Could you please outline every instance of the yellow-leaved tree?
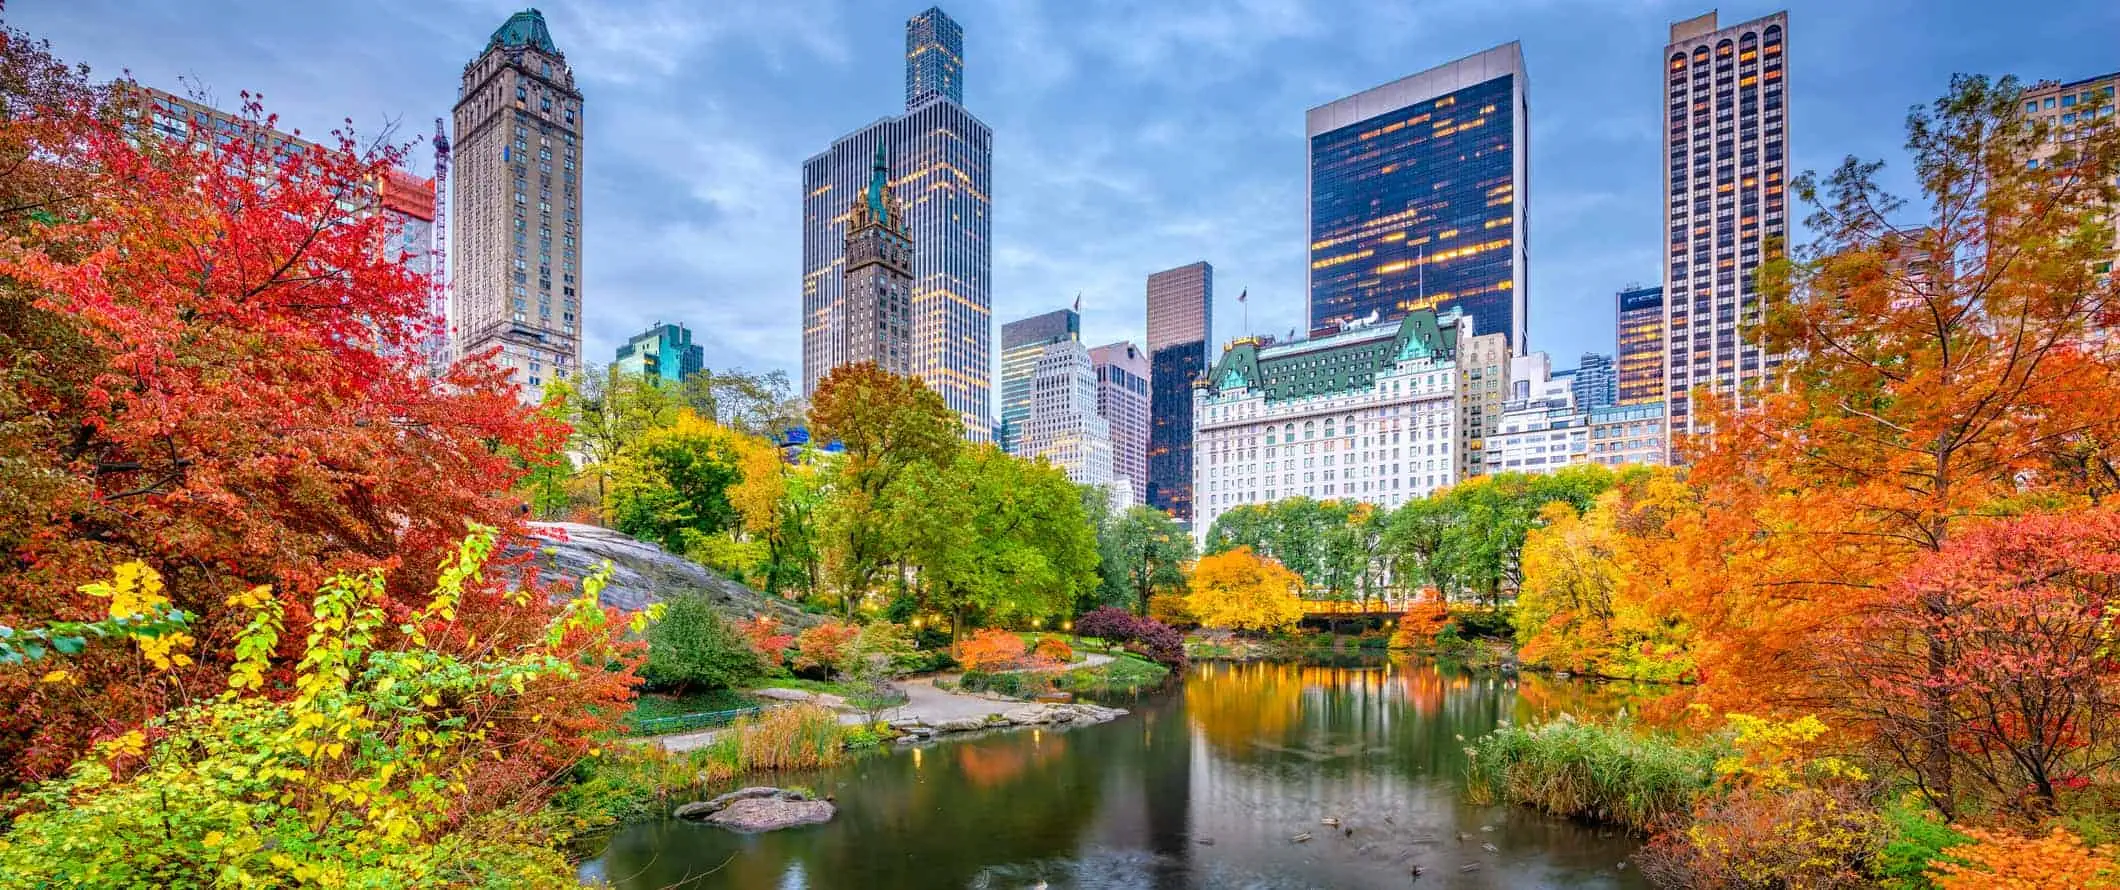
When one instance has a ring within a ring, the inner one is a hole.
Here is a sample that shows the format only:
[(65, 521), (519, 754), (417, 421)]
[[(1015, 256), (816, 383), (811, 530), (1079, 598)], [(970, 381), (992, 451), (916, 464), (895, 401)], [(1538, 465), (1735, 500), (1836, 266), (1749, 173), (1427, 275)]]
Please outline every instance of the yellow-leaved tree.
[(1229, 629), (1266, 631), (1289, 627), (1301, 619), (1304, 610), (1298, 594), (1302, 579), (1277, 561), (1258, 556), (1248, 545), (1202, 557), (1193, 569), (1187, 605), (1203, 626)]

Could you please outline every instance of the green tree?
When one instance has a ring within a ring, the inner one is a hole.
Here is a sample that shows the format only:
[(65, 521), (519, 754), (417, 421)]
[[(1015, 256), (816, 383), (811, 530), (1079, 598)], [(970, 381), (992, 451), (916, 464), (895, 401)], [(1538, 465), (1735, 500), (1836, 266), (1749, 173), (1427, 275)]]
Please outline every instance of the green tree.
[(675, 397), (701, 416), (733, 430), (777, 442), (788, 430), (803, 424), (801, 399), (794, 393), (786, 371), (774, 371), (756, 374), (737, 369), (716, 371), (708, 369), (686, 378), (675, 386)]
[(608, 506), (617, 530), (661, 545), (673, 552), (688, 553), (704, 543), (703, 539), (736, 527), (739, 517), (728, 490), (740, 480), (738, 436), (683, 410), (673, 425), (648, 432), (620, 456), (613, 467)]
[(885, 567), (904, 561), (903, 538), (892, 526), (893, 509), (889, 496), (895, 483), (912, 468), (946, 466), (960, 448), (961, 423), (940, 396), (917, 378), (893, 375), (868, 362), (837, 367), (821, 381), (814, 395), (810, 415), (813, 436), (822, 441), (838, 441), (844, 449), (834, 470), (824, 521), (819, 525), (827, 562), (844, 612), (850, 616)]
[(666, 599), (666, 612), (648, 628), (649, 656), (640, 674), (651, 683), (681, 691), (739, 688), (763, 676), (764, 664), (748, 642), (713, 607), (705, 593), (687, 591)]
[(1151, 507), (1134, 505), (1103, 528), (1099, 543), (1102, 569), (1107, 587), (1119, 589), (1138, 615), (1147, 615), (1150, 596), (1159, 593), (1184, 594), (1186, 582), (1184, 568), (1195, 557), (1191, 537), (1166, 514)]
[[(548, 386), (547, 410), (565, 420), (573, 430), (568, 449), (582, 456), (580, 471), (593, 485), (595, 500), (601, 509), (610, 509), (610, 474), (623, 453), (654, 430), (674, 425), (682, 408), (680, 402), (653, 379), (611, 366), (599, 371), (585, 368), (582, 373)], [(613, 521), (607, 511), (603, 521)]]
[(990, 445), (965, 448), (947, 467), (921, 466), (903, 479), (891, 500), (897, 508), (893, 523), (919, 577), (919, 595), (925, 606), (951, 614), (956, 635), (976, 622), (1023, 620), (1060, 614), (1071, 607), (1079, 593), (1097, 585), (1098, 548), (1078, 489), (1062, 471), (1042, 461), (1026, 461), (1006, 455)]

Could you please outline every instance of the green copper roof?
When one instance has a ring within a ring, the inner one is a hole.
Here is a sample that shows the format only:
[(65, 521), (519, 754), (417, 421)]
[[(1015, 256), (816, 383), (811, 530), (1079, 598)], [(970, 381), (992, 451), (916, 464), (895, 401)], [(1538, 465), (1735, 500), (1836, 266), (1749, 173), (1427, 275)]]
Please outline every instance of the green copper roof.
[(879, 140), (872, 168), (872, 179), (866, 191), (866, 196), (870, 211), (876, 220), (888, 220), (883, 197), (889, 178), (889, 168), (885, 144)]
[(1377, 376), (1402, 361), (1422, 359), (1453, 360), (1455, 353), (1455, 321), (1446, 324), (1431, 310), (1416, 310), (1397, 323), (1357, 328), (1322, 337), (1262, 347), (1247, 338), (1227, 349), (1209, 377), (1211, 392), (1242, 388), (1261, 391), (1268, 402), (1369, 389)]
[(495, 31), (489, 41), (489, 46), (534, 47), (548, 53), (559, 54), (541, 12), (533, 7), (512, 15), (502, 26)]

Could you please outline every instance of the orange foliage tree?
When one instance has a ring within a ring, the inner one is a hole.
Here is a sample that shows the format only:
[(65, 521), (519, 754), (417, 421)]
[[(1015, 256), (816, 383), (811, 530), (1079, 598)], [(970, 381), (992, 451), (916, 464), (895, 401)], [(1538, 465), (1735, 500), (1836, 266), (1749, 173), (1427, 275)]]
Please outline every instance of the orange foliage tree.
[(1026, 647), (1021, 637), (1013, 632), (997, 628), (986, 628), (976, 632), (958, 645), (956, 658), (967, 671), (989, 671), (1011, 668), (1020, 665), (1025, 657)]
[[(2099, 279), (2099, 266), (2112, 260), (2109, 209), (2119, 196), (2120, 134), (2110, 118), (2090, 118), (2066, 134), (2024, 115), (2015, 81), (1960, 76), (1945, 99), (1910, 117), (1908, 145), (1925, 199), (1925, 217), (1911, 224), (1896, 218), (1905, 205), (1876, 184), (1878, 165), (1848, 161), (1823, 182), (1800, 178), (1795, 191), (1821, 208), (1809, 222), (1818, 242), (1798, 256), (1769, 263), (1769, 352), (1785, 356), (1770, 391), (1755, 392), (1744, 411), (1703, 397), (1701, 419), (1714, 435), (1687, 444), (1704, 509), (1672, 520), (1688, 554), (1672, 591), (1697, 633), (1694, 647), (1708, 698), (1730, 705), (1846, 716), (1851, 690), (1820, 662), (1883, 606), (1895, 578), (1924, 555), (1938, 552), (1977, 515), (2066, 508), (2115, 491), (2114, 444), (2120, 441), (2120, 417), (2106, 403), (2120, 382), (2096, 332), (2120, 319), (2120, 282)], [(1948, 639), (1924, 633), (1908, 641), (1922, 666), (1922, 748), (1911, 757), (1932, 802), (1949, 815), (1955, 786), (1951, 750), (1961, 739), (1947, 689), (1953, 656)], [(1949, 604), (1932, 596), (1916, 606), (1939, 617)]]
[(798, 669), (822, 668), (828, 672), (837, 669), (845, 659), (848, 647), (860, 635), (860, 628), (854, 624), (830, 621), (806, 629), (796, 636), (793, 666)]
[(2076, 835), (2058, 827), (2045, 837), (2027, 838), (2005, 832), (1963, 829), (1975, 843), (1951, 847), (1934, 866), (1934, 884), (1941, 890), (2044, 890), (2064, 887), (2085, 890), (2113, 890), (2120, 887), (2120, 866), (2108, 848), (2089, 849)]
[(1299, 593), (1303, 579), (1276, 561), (1257, 556), (1248, 545), (1201, 557), (1193, 569), (1188, 608), (1202, 625), (1219, 628), (1266, 631), (1288, 627), (1299, 621), (1304, 613)]
[[(418, 348), (437, 320), (426, 317), (429, 282), (386, 256), (387, 221), (371, 210), (397, 150), (356, 151), (351, 132), (336, 133), (336, 148), (284, 154), (254, 101), (233, 139), (198, 133), (199, 148), (157, 138), (127, 89), (98, 90), (17, 31), (0, 36), (0, 370), (0, 624), (31, 625), (101, 615), (100, 604), (79, 589), (117, 564), (138, 560), (159, 572), (175, 605), (196, 615), (197, 664), (154, 673), (135, 657), (103, 647), (84, 655), (65, 688), (41, 687), (20, 672), (1, 673), (0, 784), (54, 774), (96, 737), (114, 734), (177, 702), (184, 691), (219, 687), (241, 617), (225, 601), (262, 583), (286, 593), (288, 639), (301, 640), (309, 619), (306, 595), (332, 574), (389, 567), (389, 627), (408, 621), (444, 557), (473, 521), (520, 533), (519, 502), (508, 493), (521, 465), (549, 456), (565, 430), (519, 404), (507, 379), (484, 361), (465, 361), (439, 380), (426, 376)], [(468, 653), (535, 633), (544, 626), (544, 600), (516, 605), (492, 582), (467, 589), (459, 615), (434, 641)]]

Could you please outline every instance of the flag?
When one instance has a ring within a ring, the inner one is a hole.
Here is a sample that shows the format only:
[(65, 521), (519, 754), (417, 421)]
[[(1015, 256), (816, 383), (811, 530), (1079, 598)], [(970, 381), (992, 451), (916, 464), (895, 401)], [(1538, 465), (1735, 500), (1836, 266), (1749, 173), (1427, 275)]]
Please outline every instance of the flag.
[(1073, 311), (1079, 313), (1081, 309), (1081, 292), (1078, 291), (1078, 293), (1073, 305)]
[(1248, 296), (1248, 287), (1242, 291), (1237, 299), (1239, 303), (1245, 302)]

